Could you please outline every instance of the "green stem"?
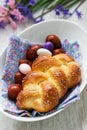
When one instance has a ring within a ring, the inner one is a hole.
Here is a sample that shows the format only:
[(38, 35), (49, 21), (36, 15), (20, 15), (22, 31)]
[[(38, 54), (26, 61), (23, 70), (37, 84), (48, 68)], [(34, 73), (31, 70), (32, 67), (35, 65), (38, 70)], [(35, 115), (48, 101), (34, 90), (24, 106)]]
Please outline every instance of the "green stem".
[(57, 5), (58, 7), (58, 4), (63, 4), (61, 3), (65, 0), (56, 0), (51, 4), (49, 5), (47, 9), (50, 10), (54, 9), (54, 7), (55, 9)]
[(74, 0), (76, 1), (73, 1), (67, 5), (64, 6), (64, 7), (69, 9), (70, 8), (80, 2), (79, 0)]
[[(40, 9), (45, 3), (49, 2), (49, 0), (39, 0), (36, 4), (35, 6), (30, 7), (31, 11), (34, 12)], [(50, 0), (52, 1), (54, 0)]]
[(45, 13), (46, 8), (51, 2), (52, 1), (48, 1), (45, 5), (42, 11), (42, 14), (41, 14), (43, 18), (43, 14)]
[[(79, 2), (78, 0), (74, 0), (72, 3), (70, 0), (63, 1), (65, 0), (58, 0), (60, 1), (57, 0), (56, 3), (53, 3), (55, 4), (47, 7), (47, 11), (45, 13), (43, 10), (43, 13), (35, 18), (35, 19), (39, 19), (38, 18), (43, 16), (51, 11), (55, 8), (57, 8), (55, 7), (59, 5), (57, 4), (61, 4), (61, 6), (63, 2), (64, 7), (68, 8), (72, 8), (71, 7)], [(66, 5), (67, 2), (67, 7)], [(84, 1), (85, 1), (86, 0), (84, 0)]]
[(49, 10), (48, 10), (42, 14), (36, 17), (35, 19), (37, 19), (45, 15), (53, 10), (53, 9)]
[[(57, 5), (58, 3), (59, 5), (61, 0), (56, 0), (55, 2), (52, 2), (52, 6), (48, 6), (47, 11), (46, 12), (42, 11), (45, 12), (35, 18), (36, 19), (37, 19), (45, 15), (50, 12), (54, 9), (55, 9), (55, 8)], [(62, 1), (63, 1), (64, 0), (62, 0)], [(54, 6), (53, 4), (54, 3)]]
[(72, 3), (72, 1), (70, 0), (66, 0), (61, 3), (62, 5), (62, 6)]
[(67, 17), (64, 18), (68, 18), (72, 16), (75, 12), (86, 0), (81, 0), (77, 7), (76, 7), (72, 13), (72, 15)]

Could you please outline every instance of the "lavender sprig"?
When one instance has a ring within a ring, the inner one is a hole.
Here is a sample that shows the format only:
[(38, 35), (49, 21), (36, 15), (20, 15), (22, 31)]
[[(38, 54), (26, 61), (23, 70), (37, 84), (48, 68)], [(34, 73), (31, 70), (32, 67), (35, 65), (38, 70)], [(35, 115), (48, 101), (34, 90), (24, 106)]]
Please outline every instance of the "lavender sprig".
[(3, 29), (5, 28), (6, 24), (5, 25), (4, 21), (0, 21), (0, 28)]
[[(47, 5), (47, 7), (42, 14), (36, 17), (37, 20), (38, 18), (43, 16), (53, 10), (55, 10), (55, 14), (58, 16), (62, 15), (61, 14), (61, 12), (63, 16), (61, 17), (66, 18), (67, 18), (71, 17), (75, 12), (78, 18), (81, 18), (82, 14), (82, 13), (78, 11), (78, 14), (76, 10), (78, 10), (78, 8), (86, 1), (84, 0), (72, 0), (74, 1), (68, 0), (56, 0), (52, 2), (51, 1), (51, 5), (50, 3), (48, 7)], [(72, 13), (71, 11), (70, 13), (70, 10), (74, 5), (78, 5), (77, 6)]]
[[(27, 18), (34, 21), (34, 23), (40, 22), (44, 20), (43, 17), (46, 14), (52, 11), (53, 10), (54, 10), (56, 15), (59, 16), (62, 14), (63, 19), (64, 18), (68, 18), (71, 17), (75, 12), (78, 18), (80, 18), (82, 17), (82, 13), (77, 9), (87, 0), (5, 0), (5, 3), (3, 7), (0, 6), (0, 28), (6, 28), (4, 27), (8, 24), (6, 23), (10, 23), (15, 30), (17, 28), (17, 24), (18, 22), (20, 23), (26, 18)], [(40, 10), (41, 10), (41, 14), (39, 16), (35, 17), (32, 15), (35, 13)], [(74, 9), (74, 10), (75, 11), (71, 12), (71, 8), (76, 5), (78, 6)]]

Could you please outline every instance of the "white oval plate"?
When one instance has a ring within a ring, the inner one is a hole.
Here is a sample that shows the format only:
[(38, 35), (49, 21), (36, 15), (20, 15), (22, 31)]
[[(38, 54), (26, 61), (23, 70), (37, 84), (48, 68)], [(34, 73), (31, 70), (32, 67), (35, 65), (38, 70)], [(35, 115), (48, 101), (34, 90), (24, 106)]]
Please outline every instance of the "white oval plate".
[[(80, 87), (80, 94), (85, 87), (87, 83), (87, 60), (86, 62), (87, 58), (87, 32), (79, 25), (73, 22), (66, 20), (48, 20), (37, 24), (30, 27), (29, 27), (19, 34), (18, 36), (25, 39), (30, 39), (28, 40), (32, 43), (43, 43), (45, 38), (46, 38), (47, 35), (51, 34), (55, 34), (59, 36), (62, 42), (63, 41), (66, 39), (67, 39), (72, 43), (76, 41), (80, 44), (82, 55), (82, 81)], [(21, 117), (14, 116), (5, 112), (1, 109), (0, 110), (1, 112), (11, 118), (19, 121), (31, 122), (36, 121), (43, 120), (47, 118), (51, 117), (59, 112), (60, 111), (57, 111), (49, 115), (44, 116), (40, 117), (31, 118)], [(6, 53), (5, 55), (5, 52), (7, 51), (4, 51), (0, 58), (0, 77), (3, 69), (3, 68), (5, 60)]]

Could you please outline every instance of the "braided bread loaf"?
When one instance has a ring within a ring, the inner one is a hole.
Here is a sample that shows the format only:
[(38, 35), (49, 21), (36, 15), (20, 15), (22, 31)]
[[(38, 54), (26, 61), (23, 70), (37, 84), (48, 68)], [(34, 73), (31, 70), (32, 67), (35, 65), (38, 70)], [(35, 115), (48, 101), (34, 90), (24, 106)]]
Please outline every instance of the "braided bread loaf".
[(74, 87), (80, 82), (81, 78), (81, 70), (77, 62), (70, 56), (62, 53), (54, 56), (43, 55), (45, 56), (39, 56), (33, 63), (32, 67), (32, 71), (27, 74), (23, 80), (23, 81), (22, 85), (23, 89), (19, 94), (17, 98), (17, 105), (19, 109), (25, 109), (29, 110), (34, 109), (40, 112), (47, 112), (51, 110), (58, 105), (59, 101), (66, 93), (68, 89)]

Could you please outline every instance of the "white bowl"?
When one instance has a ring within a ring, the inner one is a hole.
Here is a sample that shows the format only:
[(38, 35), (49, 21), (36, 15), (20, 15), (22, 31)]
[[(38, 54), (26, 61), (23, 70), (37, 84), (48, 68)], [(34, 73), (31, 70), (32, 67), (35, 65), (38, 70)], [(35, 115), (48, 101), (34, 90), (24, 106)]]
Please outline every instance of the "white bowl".
[[(78, 41), (79, 45), (80, 44), (82, 55), (82, 81), (80, 87), (80, 94), (85, 87), (87, 83), (87, 78), (86, 80), (87, 76), (87, 32), (79, 25), (73, 22), (65, 20), (47, 20), (49, 21), (45, 21), (37, 24), (30, 27), (29, 27), (19, 34), (18, 36), (25, 39), (29, 39), (30, 42), (35, 43), (43, 43), (45, 38), (46, 38), (47, 35), (51, 34), (55, 34), (59, 36), (62, 41), (63, 41), (67, 38), (71, 43), (75, 41)], [(47, 118), (51, 117), (57, 114), (60, 111), (57, 111), (51, 114), (44, 116), (32, 118), (23, 117), (19, 117), (9, 114), (5, 112), (1, 109), (0, 110), (1, 112), (7, 116), (11, 118), (19, 121), (30, 122), (43, 120)], [(1, 74), (3, 69), (5, 57), (5, 50), (0, 59), (0, 76)]]

